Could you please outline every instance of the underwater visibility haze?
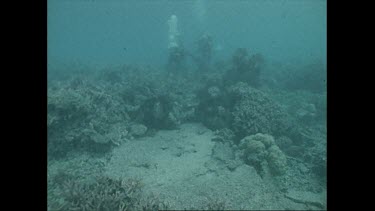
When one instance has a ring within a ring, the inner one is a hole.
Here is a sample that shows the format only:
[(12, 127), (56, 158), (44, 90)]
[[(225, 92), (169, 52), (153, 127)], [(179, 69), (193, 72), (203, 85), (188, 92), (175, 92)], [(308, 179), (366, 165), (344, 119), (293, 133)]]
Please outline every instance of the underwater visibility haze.
[(326, 183), (327, 102), (326, 51), (327, 16), (325, 0), (133, 0), (48, 0), (47, 15), (48, 86), (47, 129), (48, 138), (47, 159), (47, 206), (49, 211), (62, 210), (112, 211), (158, 210), (327, 210)]

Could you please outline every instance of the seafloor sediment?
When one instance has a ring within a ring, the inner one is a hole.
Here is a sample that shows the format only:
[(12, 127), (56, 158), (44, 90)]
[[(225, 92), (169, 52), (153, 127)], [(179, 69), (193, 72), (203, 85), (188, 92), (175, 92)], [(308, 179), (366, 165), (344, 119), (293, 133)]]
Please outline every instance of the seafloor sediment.
[(285, 209), (326, 209), (325, 161), (326, 139), (325, 119), (326, 111), (325, 92), (318, 92), (295, 82), (292, 88), (284, 83), (268, 83), (272, 79), (266, 77), (255, 86), (242, 81), (225, 82), (228, 69), (224, 65), (210, 72), (200, 74), (192, 72), (172, 74), (150, 68), (130, 66), (114, 67), (96, 72), (83, 72), (56, 76), (50, 75), (48, 91), (48, 210), (112, 210), (200, 209), (218, 210), (231, 209)]

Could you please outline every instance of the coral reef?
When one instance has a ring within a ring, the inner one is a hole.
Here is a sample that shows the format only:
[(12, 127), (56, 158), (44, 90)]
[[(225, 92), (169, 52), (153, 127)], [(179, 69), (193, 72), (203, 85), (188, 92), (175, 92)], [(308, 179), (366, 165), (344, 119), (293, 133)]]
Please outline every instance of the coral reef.
[(276, 136), (289, 133), (292, 128), (293, 121), (286, 112), (264, 93), (249, 86), (244, 83), (240, 82), (228, 88), (229, 90), (229, 95), (234, 103), (233, 107), (231, 111), (233, 120), (232, 129), (238, 137), (242, 138), (248, 134), (263, 133), (271, 134)]
[(170, 205), (167, 202), (160, 200), (160, 198), (153, 194), (143, 198), (139, 201), (137, 205), (137, 209), (134, 210), (152, 211), (167, 210), (168, 210)]
[(306, 129), (302, 132), (304, 140), (304, 153), (298, 157), (303, 160), (303, 162), (310, 166), (312, 171), (320, 180), (325, 181), (326, 179), (327, 168), (327, 164), (326, 159), (327, 155), (326, 148), (327, 150), (326, 141), (327, 137), (326, 136), (326, 128), (324, 127), (318, 128), (320, 127), (311, 127)]
[(212, 140), (212, 141), (226, 143), (234, 143), (235, 135), (231, 130), (227, 128), (222, 128), (224, 129), (216, 130), (215, 132), (215, 136)]
[[(47, 116), (48, 138), (48, 153), (50, 158), (62, 158), (70, 152), (83, 151), (97, 152), (101, 154), (107, 152), (114, 146), (119, 145), (126, 140), (144, 135), (145, 131), (131, 132), (133, 125), (144, 125), (148, 130), (159, 129), (170, 129), (177, 128), (181, 122), (194, 119), (196, 106), (194, 89), (190, 89), (192, 83), (187, 83), (190, 78), (166, 78), (165, 74), (157, 72), (150, 68), (141, 68), (133, 66), (121, 66), (119, 67), (107, 68), (95, 74), (89, 79), (83, 79), (77, 77), (53, 83), (48, 90), (48, 109)], [(149, 75), (143, 78), (142, 75)]]
[(200, 91), (198, 96), (201, 101), (197, 109), (197, 115), (202, 122), (208, 127), (213, 130), (227, 128), (231, 129), (237, 138), (238, 141), (249, 134), (262, 133), (268, 133), (275, 136), (284, 135), (297, 132), (293, 130), (294, 121), (283, 108), (277, 105), (267, 94), (248, 85), (242, 82), (239, 82), (229, 87), (220, 88), (216, 86), (206, 87)]
[[(155, 211), (163, 209), (168, 209), (168, 204), (152, 193), (145, 192), (143, 188), (144, 185), (141, 180), (132, 178), (126, 179), (116, 179), (108, 177), (97, 171), (104, 168), (96, 165), (103, 164), (97, 159), (93, 159), (89, 157), (85, 159), (81, 156), (61, 163), (66, 167), (61, 168), (61, 164), (56, 166), (52, 165), (48, 172), (48, 210), (109, 210), (133, 211), (140, 210)], [(79, 164), (80, 161), (85, 164)]]
[(285, 88), (289, 90), (305, 90), (310, 91), (316, 93), (322, 93), (326, 91), (327, 87), (326, 83), (327, 79), (326, 72), (326, 67), (322, 62), (317, 62), (299, 68), (291, 69), (285, 72), (283, 80)]
[(201, 37), (200, 37), (196, 43), (197, 44), (197, 48), (195, 54), (191, 54), (193, 60), (196, 64), (199, 72), (205, 72), (209, 70), (213, 54), (213, 41), (211, 36), (207, 34), (205, 34)]
[(137, 120), (143, 123), (147, 126), (152, 128), (161, 129), (165, 128), (170, 129), (177, 128), (180, 123), (180, 110), (178, 104), (173, 102), (169, 96), (158, 96), (153, 98), (146, 100), (144, 104), (140, 108), (139, 116), (137, 116)]
[(273, 136), (266, 134), (256, 133), (258, 134), (248, 136), (241, 140), (239, 145), (239, 149), (242, 150), (242, 157), (246, 163), (253, 166), (258, 172), (262, 176), (267, 173), (268, 169), (272, 175), (281, 175), (285, 174), (287, 167), (287, 161), (285, 156), (283, 152), (279, 148), (276, 144)]
[[(156, 196), (143, 193), (141, 181), (132, 179), (113, 179), (120, 175), (125, 177), (140, 176), (151, 185), (146, 188), (174, 201), (174, 205), (199, 203), (197, 207), (207, 210), (223, 210), (229, 205), (224, 199), (239, 198), (237, 202), (256, 203), (252, 208), (274, 208), (266, 201), (272, 199), (290, 202), (286, 208), (293, 202), (313, 207), (326, 208), (321, 199), (310, 199), (311, 194), (301, 197), (302, 193), (310, 192), (316, 194), (324, 191), (326, 176), (326, 66), (319, 62), (303, 67), (284, 68), (278, 64), (270, 68), (263, 55), (244, 48), (238, 48), (229, 59), (215, 61), (213, 38), (206, 33), (190, 46), (181, 42), (177, 15), (171, 15), (167, 23), (169, 28), (166, 49), (168, 53), (165, 67), (137, 66), (128, 65), (110, 66), (100, 70), (81, 65), (53, 68), (53, 74), (48, 75), (48, 111), (47, 116), (48, 138), (48, 162), (57, 164), (48, 173), (48, 210), (116, 210), (129, 211), (138, 210), (153, 211), (169, 208), (168, 204)], [(186, 194), (178, 195), (170, 186), (180, 182)], [(202, 199), (208, 191), (218, 191), (214, 198)], [(122, 162), (113, 162), (111, 167), (105, 166), (117, 157)], [(189, 122), (195, 123), (186, 127), (181, 125)], [(223, 183), (212, 188), (216, 181)], [(226, 191), (228, 185), (235, 189)], [(175, 167), (190, 167), (183, 170)], [(70, 158), (74, 161), (66, 164)], [(177, 161), (171, 166), (171, 160)], [(170, 160), (166, 155), (172, 155)]]
[(282, 105), (289, 114), (291, 116), (298, 122), (301, 124), (299, 125), (312, 126), (318, 124), (325, 124), (326, 120), (327, 104), (327, 97), (326, 93), (314, 93), (302, 90), (294, 91), (293, 92), (282, 90), (273, 90), (266, 93), (279, 104)]
[(304, 103), (301, 108), (296, 111), (297, 119), (306, 124), (311, 124), (315, 118), (316, 116), (317, 110), (314, 104), (312, 104)]
[(260, 76), (262, 67), (264, 63), (264, 57), (260, 54), (255, 54), (249, 57), (247, 49), (243, 48), (238, 48), (234, 53), (232, 57), (232, 67), (226, 73), (224, 77), (226, 82), (229, 84), (240, 82), (245, 82), (254, 87), (258, 87), (260, 84)]
[(167, 67), (168, 72), (172, 73), (173, 72), (184, 73), (184, 71), (186, 68), (186, 60), (187, 54), (184, 48), (182, 47), (180, 47), (176, 46), (178, 47), (173, 47), (169, 48), (169, 54), (168, 58)]
[(230, 128), (231, 117), (230, 110), (229, 111), (230, 106), (226, 103), (229, 103), (227, 97), (224, 92), (222, 92), (220, 88), (216, 86), (212, 86), (210, 87), (206, 87), (199, 91), (198, 96), (200, 103), (197, 108), (197, 112), (198, 120), (203, 122), (209, 128), (214, 130), (224, 128)]
[(286, 63), (278, 62), (272, 63), (268, 63), (266, 67), (262, 69), (262, 83), (273, 89), (274, 91), (285, 90), (289, 92), (302, 91), (306, 91), (310, 93), (319, 94), (325, 94), (327, 90), (327, 72), (326, 65), (322, 60), (317, 60), (306, 64), (307, 63), (290, 62)]
[(72, 79), (56, 88), (50, 88), (48, 91), (48, 113), (47, 117), (48, 137), (48, 156), (57, 157), (65, 156), (66, 153), (74, 149), (82, 149), (94, 151), (106, 151), (110, 149), (113, 144), (118, 145), (122, 138), (127, 135), (126, 126), (129, 120), (129, 116), (124, 109), (118, 102), (116, 98), (110, 95), (106, 94), (106, 90), (99, 86), (93, 84), (88, 81), (84, 81), (77, 79)]
[(147, 127), (141, 124), (134, 124), (130, 126), (130, 134), (135, 137), (139, 137), (144, 135), (147, 131)]
[(277, 175), (281, 175), (285, 173), (287, 164), (287, 160), (285, 155), (280, 149), (277, 145), (274, 144), (268, 148), (268, 155), (267, 160), (272, 174)]
[(61, 184), (58, 196), (59, 200), (53, 200), (48, 205), (48, 210), (99, 210), (119, 210), (123, 211), (132, 210), (138, 210), (137, 207), (139, 202), (141, 189), (141, 185), (140, 181), (131, 179), (127, 180), (117, 180), (102, 176), (97, 178), (93, 183), (81, 183), (74, 180), (67, 180)]
[(222, 200), (216, 198), (208, 197), (206, 201), (206, 203), (203, 208), (203, 210), (224, 210), (226, 209), (227, 203), (226, 201)]
[[(199, 122), (216, 132), (208, 149), (213, 163), (221, 170), (231, 173), (237, 173), (244, 167), (261, 175), (266, 182), (268, 178), (280, 180), (288, 175), (288, 179), (282, 187), (277, 189), (285, 192), (291, 185), (287, 182), (292, 181), (301, 186), (310, 181), (308, 191), (317, 192), (323, 187), (314, 188), (315, 183), (311, 182), (311, 178), (318, 178), (323, 185), (326, 176), (326, 158), (324, 128), (326, 103), (324, 93), (312, 93), (305, 91), (291, 92), (283, 90), (279, 92), (259, 86), (261, 65), (261, 58), (249, 57), (246, 50), (239, 50), (229, 63), (217, 63), (216, 67), (199, 75), (187, 73), (185, 75), (171, 74), (148, 67), (127, 66), (111, 67), (90, 75), (90, 79), (73, 76), (50, 85), (48, 91), (48, 111), (47, 115), (48, 137), (48, 158), (72, 157), (86, 155), (91, 158), (99, 152), (99, 158), (108, 159), (112, 154), (107, 152), (121, 144), (134, 144), (133, 139), (151, 135), (159, 130), (178, 129), (182, 123)], [(51, 210), (65, 210), (69, 209), (92, 210), (98, 209), (107, 210), (158, 210), (168, 206), (156, 197), (141, 198), (125, 195), (127, 187), (123, 187), (119, 181), (111, 179), (88, 181), (79, 181), (88, 174), (81, 174), (80, 178), (61, 172), (48, 183), (59, 184), (57, 189), (48, 190), (54, 197), (48, 199)], [(203, 209), (223, 210), (225, 204), (213, 202)], [(196, 133), (204, 138), (207, 134), (207, 128)], [(242, 76), (230, 78), (229, 84), (224, 81), (230, 74)], [(151, 170), (151, 164), (143, 164), (139, 166)], [(179, 45), (168, 50), (183, 50)], [(183, 160), (183, 151), (176, 155)], [(163, 145), (163, 150), (172, 147)], [(289, 179), (297, 174), (298, 179)], [(76, 168), (82, 169), (77, 162)], [(52, 158), (53, 162), (61, 162)], [(291, 163), (293, 168), (290, 174)]]

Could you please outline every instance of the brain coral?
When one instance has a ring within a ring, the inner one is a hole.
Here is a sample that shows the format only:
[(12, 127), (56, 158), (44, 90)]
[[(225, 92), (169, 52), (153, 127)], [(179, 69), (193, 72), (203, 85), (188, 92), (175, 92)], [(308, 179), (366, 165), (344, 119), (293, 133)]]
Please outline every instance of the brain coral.
[(284, 154), (275, 143), (273, 136), (266, 134), (256, 133), (258, 134), (248, 136), (242, 139), (238, 148), (242, 150), (242, 157), (246, 163), (252, 166), (262, 175), (268, 170), (274, 175), (281, 175), (285, 173), (287, 165), (287, 161)]

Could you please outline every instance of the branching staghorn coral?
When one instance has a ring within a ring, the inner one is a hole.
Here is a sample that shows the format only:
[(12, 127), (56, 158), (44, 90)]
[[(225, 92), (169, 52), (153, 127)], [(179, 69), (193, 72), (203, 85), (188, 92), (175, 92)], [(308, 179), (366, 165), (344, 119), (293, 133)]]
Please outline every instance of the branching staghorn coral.
[(130, 179), (126, 180), (117, 180), (102, 176), (101, 176), (91, 183), (81, 183), (76, 180), (67, 180), (61, 185), (59, 193), (57, 197), (61, 199), (52, 201), (49, 204), (49, 210), (80, 210), (84, 211), (101, 210), (107, 211), (116, 210), (124, 211), (139, 210), (135, 207), (139, 206), (140, 195), (142, 184), (139, 180)]

